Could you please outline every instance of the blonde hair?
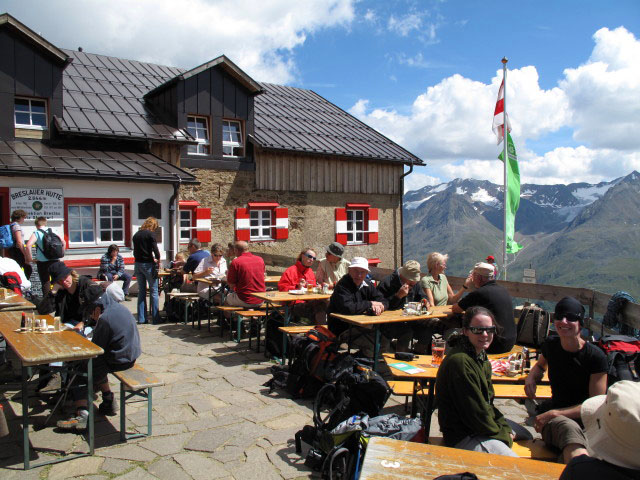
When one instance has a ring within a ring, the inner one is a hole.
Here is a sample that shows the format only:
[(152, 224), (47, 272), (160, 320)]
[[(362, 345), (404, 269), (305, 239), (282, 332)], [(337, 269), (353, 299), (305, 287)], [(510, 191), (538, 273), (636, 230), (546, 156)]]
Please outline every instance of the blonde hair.
[(297, 258), (297, 261), (301, 261), (302, 260), (302, 256), (307, 252), (310, 251), (315, 252), (313, 253), (317, 255), (317, 254), (316, 250), (311, 247), (305, 247), (300, 253)]
[(154, 231), (158, 228), (158, 223), (156, 218), (151, 216), (144, 221), (144, 222), (140, 228), (140, 230), (149, 230), (153, 232)]
[(175, 256), (175, 259), (179, 259), (184, 260), (186, 258), (185, 253), (181, 252), (177, 252)]
[(46, 217), (42, 216), (40, 216), (36, 218), (35, 223), (36, 228), (40, 228), (47, 225), (47, 221)]
[(431, 273), (437, 265), (447, 261), (449, 257), (448, 254), (442, 254), (438, 252), (431, 252), (427, 257), (427, 267), (429, 272)]

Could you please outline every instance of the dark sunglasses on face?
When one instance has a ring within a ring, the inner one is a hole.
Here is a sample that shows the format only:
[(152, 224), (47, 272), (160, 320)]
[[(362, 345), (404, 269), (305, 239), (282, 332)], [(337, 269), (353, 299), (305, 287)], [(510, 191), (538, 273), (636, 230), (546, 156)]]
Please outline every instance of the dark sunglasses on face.
[(222, 257), (222, 254), (217, 254), (215, 253), (211, 255), (214, 257)]
[(565, 319), (570, 322), (578, 322), (581, 320), (581, 316), (577, 314), (576, 314), (566, 313), (568, 314), (563, 314), (559, 316), (559, 318), (554, 319), (557, 321), (561, 321)]
[(314, 261), (316, 260), (316, 257), (311, 255), (307, 253), (304, 253), (303, 255), (310, 259)]
[(480, 327), (471, 326), (467, 327), (470, 332), (474, 334), (482, 334), (484, 331), (488, 334), (495, 334), (497, 330), (496, 326), (484, 327)]

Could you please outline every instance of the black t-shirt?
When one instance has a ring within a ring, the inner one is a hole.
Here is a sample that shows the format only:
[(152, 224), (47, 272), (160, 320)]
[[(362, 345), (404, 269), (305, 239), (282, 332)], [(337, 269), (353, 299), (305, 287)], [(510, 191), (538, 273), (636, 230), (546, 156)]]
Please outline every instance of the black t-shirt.
[(160, 254), (154, 234), (148, 230), (140, 230), (134, 234), (132, 238), (133, 246), (133, 250), (135, 262), (142, 263), (154, 263), (154, 254), (156, 259), (160, 260)]
[(554, 408), (564, 408), (580, 404), (589, 397), (589, 382), (591, 374), (607, 372), (607, 360), (603, 351), (593, 344), (586, 342), (584, 347), (577, 352), (569, 352), (563, 349), (558, 336), (554, 334), (546, 340), (542, 347), (542, 353), (548, 363), (549, 378), (552, 391), (552, 402)]
[(515, 343), (516, 339), (516, 328), (514, 318), (514, 314), (511, 296), (505, 288), (497, 284), (495, 280), (491, 280), (481, 287), (469, 293), (458, 302), (459, 307), (465, 310), (471, 307), (480, 306), (488, 309), (494, 314), (497, 323), (502, 329), (500, 335), (496, 335), (489, 348), (486, 353), (502, 353), (510, 351)]
[(602, 460), (585, 455), (581, 455), (572, 459), (567, 465), (560, 476), (560, 480), (640, 480), (640, 470), (634, 470), (617, 466)]

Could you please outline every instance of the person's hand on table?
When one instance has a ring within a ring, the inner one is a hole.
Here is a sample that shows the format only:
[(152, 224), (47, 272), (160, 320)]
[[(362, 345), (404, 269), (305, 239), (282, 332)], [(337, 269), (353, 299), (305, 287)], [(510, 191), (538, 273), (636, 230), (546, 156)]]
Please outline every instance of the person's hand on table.
[(73, 326), (72, 330), (76, 331), (78, 333), (82, 333), (84, 329), (84, 322), (81, 321), (74, 326)]
[(526, 394), (528, 398), (533, 399), (535, 398), (536, 391), (537, 389), (537, 385), (534, 378), (530, 375), (529, 374), (525, 380), (525, 394)]
[(374, 315), (380, 315), (385, 310), (384, 304), (380, 303), (382, 302), (373, 301), (371, 303), (371, 308)]
[(113, 275), (113, 281), (114, 281), (118, 280), (119, 276), (116, 274), (117, 275)]
[(303, 278), (302, 277), (299, 281), (299, 288), (302, 289), (306, 288), (307, 284), (306, 280)]
[(408, 295), (410, 288), (409, 284), (404, 283), (395, 295), (396, 297), (401, 299), (402, 298), (406, 297)]

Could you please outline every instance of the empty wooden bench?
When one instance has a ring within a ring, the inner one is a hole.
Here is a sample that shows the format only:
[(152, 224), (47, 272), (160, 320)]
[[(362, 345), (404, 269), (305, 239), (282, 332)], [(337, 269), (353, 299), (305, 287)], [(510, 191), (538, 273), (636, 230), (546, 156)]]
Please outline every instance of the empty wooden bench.
[[(152, 432), (152, 388), (164, 385), (162, 381), (139, 365), (136, 364), (130, 369), (112, 373), (121, 382), (120, 399), (120, 438), (124, 441), (134, 438), (151, 436)], [(148, 420), (147, 433), (136, 433), (128, 434), (126, 430), (126, 401), (134, 397), (139, 397), (147, 401), (147, 414)]]
[[(198, 321), (198, 329), (201, 329), (200, 323), (200, 319), (199, 312), (197, 312), (197, 305), (199, 298), (200, 298), (197, 293), (189, 292), (179, 292), (173, 293), (171, 292), (167, 294), (167, 299), (174, 299), (181, 302), (184, 302), (183, 309), (184, 307), (183, 322), (186, 325), (188, 322), (188, 316), (189, 306), (192, 306), (191, 313), (191, 320), (192, 326), (194, 328), (196, 316)], [(193, 304), (196, 303), (195, 307)]]

